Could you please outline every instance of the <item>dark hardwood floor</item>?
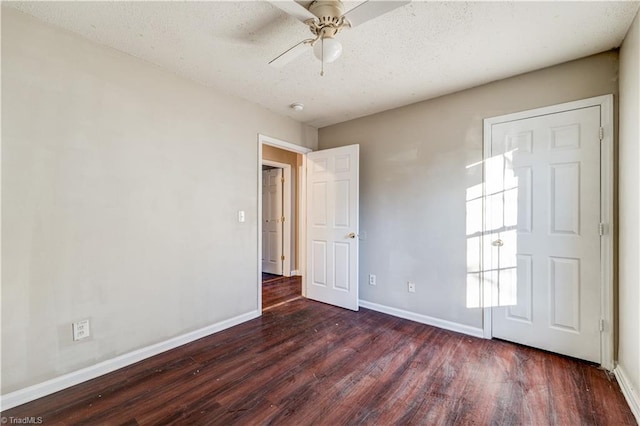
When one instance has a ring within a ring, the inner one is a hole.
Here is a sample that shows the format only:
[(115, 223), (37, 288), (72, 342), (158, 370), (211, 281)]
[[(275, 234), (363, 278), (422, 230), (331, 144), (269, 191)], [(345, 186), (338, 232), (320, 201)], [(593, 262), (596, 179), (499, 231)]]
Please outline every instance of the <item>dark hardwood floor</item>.
[(42, 416), (45, 424), (130, 425), (182, 424), (189, 425), (314, 425), (370, 424), (469, 425), (622, 425), (636, 424), (614, 378), (592, 364), (504, 342), (479, 339), (393, 317), (365, 309), (354, 312), (300, 298), (267, 310), (261, 317), (58, 393), (2, 413), (6, 417)]
[(268, 282), (273, 280), (277, 280), (283, 278), (283, 276), (281, 275), (277, 275), (269, 273), (263, 272), (262, 273), (262, 282)]
[(269, 277), (265, 278), (263, 273), (262, 290), (262, 311), (270, 309), (283, 303), (286, 303), (294, 299), (301, 297), (301, 277), (299, 276), (288, 277), (278, 276)]

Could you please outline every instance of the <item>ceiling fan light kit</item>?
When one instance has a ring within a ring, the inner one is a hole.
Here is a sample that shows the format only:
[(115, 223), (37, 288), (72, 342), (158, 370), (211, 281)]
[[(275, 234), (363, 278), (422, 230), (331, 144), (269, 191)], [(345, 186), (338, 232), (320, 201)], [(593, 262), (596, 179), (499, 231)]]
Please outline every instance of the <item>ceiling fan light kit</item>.
[(333, 38), (322, 38), (317, 42), (316, 42), (313, 48), (314, 53), (315, 57), (325, 63), (331, 63), (338, 59), (341, 55), (342, 51), (342, 47), (341, 43), (337, 41)]
[(268, 63), (279, 68), (299, 56), (303, 52), (307, 50), (305, 46), (312, 46), (314, 54), (322, 63), (321, 75), (324, 75), (324, 64), (334, 62), (342, 55), (342, 44), (334, 38), (343, 28), (354, 26), (375, 18), (410, 2), (410, 0), (380, 1), (366, 0), (345, 13), (342, 1), (338, 0), (315, 0), (307, 8), (293, 0), (281, 1), (275, 0), (272, 4), (299, 20), (308, 26), (315, 38), (301, 41), (272, 60)]

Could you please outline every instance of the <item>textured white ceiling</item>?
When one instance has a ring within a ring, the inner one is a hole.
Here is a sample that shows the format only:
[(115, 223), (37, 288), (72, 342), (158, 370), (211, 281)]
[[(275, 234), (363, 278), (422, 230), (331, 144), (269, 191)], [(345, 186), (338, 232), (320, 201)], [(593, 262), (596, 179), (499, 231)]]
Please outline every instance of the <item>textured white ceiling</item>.
[[(321, 127), (423, 100), (618, 47), (638, 10), (640, 2), (428, 2), (416, 1), (338, 35), (345, 51), (339, 60), (325, 67), (325, 77), (320, 76), (320, 62), (309, 52), (279, 70), (266, 64), (275, 56), (310, 35), (307, 27), (269, 3), (260, 1), (216, 2), (168, 2), (3, 2), (4, 6), (14, 7), (53, 25), (65, 28), (92, 40), (138, 57), (191, 79), (241, 97), (281, 114), (317, 127)], [(295, 112), (288, 107), (293, 102), (305, 103), (304, 112)]]

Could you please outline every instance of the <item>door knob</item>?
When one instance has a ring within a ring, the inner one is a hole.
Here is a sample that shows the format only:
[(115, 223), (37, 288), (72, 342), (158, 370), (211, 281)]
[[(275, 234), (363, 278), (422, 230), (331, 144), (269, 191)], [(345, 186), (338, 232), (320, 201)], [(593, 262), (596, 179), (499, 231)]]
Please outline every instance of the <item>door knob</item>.
[(354, 239), (356, 236), (357, 235), (353, 232), (350, 233), (346, 236), (351, 239)]
[(498, 239), (492, 242), (492, 244), (493, 246), (500, 247), (504, 245), (504, 244), (503, 240), (499, 239)]

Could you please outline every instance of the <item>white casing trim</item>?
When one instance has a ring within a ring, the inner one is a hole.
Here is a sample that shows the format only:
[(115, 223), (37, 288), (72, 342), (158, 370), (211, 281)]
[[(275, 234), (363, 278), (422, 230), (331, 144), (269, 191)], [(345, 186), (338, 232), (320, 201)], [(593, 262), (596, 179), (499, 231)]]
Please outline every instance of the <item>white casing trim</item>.
[(73, 372), (0, 396), (0, 406), (3, 411), (48, 395), (103, 375), (172, 349), (253, 319), (262, 315), (259, 311), (255, 310), (202, 328), (201, 328), (143, 348), (139, 349)]
[[(258, 135), (259, 144), (265, 144), (269, 145), (286, 150), (302, 154), (306, 154), (313, 151), (311, 149), (298, 145), (279, 139), (271, 137), (261, 134)], [(262, 159), (259, 157), (259, 161)]]
[(629, 405), (631, 410), (635, 417), (637, 422), (640, 423), (640, 397), (637, 392), (632, 386), (626, 374), (619, 364), (613, 371), (622, 391), (623, 394), (626, 400)]
[(483, 329), (479, 327), (474, 327), (441, 319), (436, 318), (396, 308), (378, 304), (360, 299), (358, 306), (397, 317), (436, 327), (464, 334), (480, 338), (483, 338)]

